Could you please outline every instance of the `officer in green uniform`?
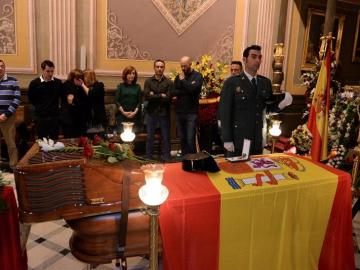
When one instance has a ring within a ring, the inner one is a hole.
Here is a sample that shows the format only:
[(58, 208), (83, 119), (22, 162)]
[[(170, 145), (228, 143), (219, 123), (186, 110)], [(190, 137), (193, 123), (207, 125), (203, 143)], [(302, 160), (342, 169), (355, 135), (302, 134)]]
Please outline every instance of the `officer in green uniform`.
[(267, 78), (257, 74), (259, 68), (261, 63), (261, 47), (257, 45), (252, 45), (244, 50), (243, 55), (244, 71), (237, 76), (232, 76), (225, 81), (221, 94), (220, 105), (219, 104), (221, 126), (222, 138), (224, 143), (224, 147), (229, 156), (234, 156), (241, 155), (244, 139), (248, 139), (251, 141), (250, 154), (262, 154), (263, 148), (263, 139), (262, 135), (263, 121), (263, 115), (265, 108), (269, 111), (277, 111), (291, 104), (292, 100), (292, 96), (288, 93), (285, 94), (285, 98), (279, 103), (275, 101), (272, 92), (272, 86), (271, 81)]

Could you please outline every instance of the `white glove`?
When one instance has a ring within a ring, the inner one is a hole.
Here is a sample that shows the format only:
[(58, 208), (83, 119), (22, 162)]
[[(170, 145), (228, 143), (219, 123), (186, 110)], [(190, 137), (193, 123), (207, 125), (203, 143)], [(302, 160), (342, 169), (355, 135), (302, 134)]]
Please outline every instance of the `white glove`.
[(56, 150), (60, 150), (64, 148), (65, 146), (62, 142), (58, 142), (54, 143), (55, 142), (51, 139), (47, 140), (46, 138), (43, 138), (43, 140), (37, 140), (38, 143), (42, 151), (47, 152)]
[(291, 94), (287, 92), (285, 92), (285, 96), (283, 100), (278, 104), (278, 108), (281, 110), (288, 106), (292, 104), (293, 98)]
[(232, 152), (236, 151), (235, 150), (235, 148), (233, 142), (224, 142), (224, 147), (227, 151)]

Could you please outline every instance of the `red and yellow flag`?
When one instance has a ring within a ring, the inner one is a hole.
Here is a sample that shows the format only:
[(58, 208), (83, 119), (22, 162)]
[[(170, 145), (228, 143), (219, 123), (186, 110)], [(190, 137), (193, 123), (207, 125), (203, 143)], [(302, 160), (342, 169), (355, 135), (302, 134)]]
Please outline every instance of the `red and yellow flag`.
[(311, 149), (311, 154), (312, 160), (317, 161), (323, 160), (327, 159), (328, 153), (327, 154), (328, 136), (328, 122), (329, 108), (330, 86), (330, 74), (331, 52), (331, 48), (330, 44), (331, 40), (327, 40), (326, 50), (324, 59), (322, 63), (317, 82), (315, 89), (314, 95), (310, 109), (309, 115), (309, 119), (307, 125), (313, 137)]
[[(351, 183), (349, 174), (295, 155), (275, 154), (262, 159), (258, 156), (258, 162), (252, 163), (253, 167), (246, 163), (228, 163), (224, 161), (218, 161), (221, 171), (217, 173), (191, 173), (183, 171), (179, 163), (165, 165), (164, 184), (169, 188), (169, 198), (160, 208), (160, 225), (162, 238), (164, 270), (232, 270), (249, 269), (253, 270), (274, 269), (288, 269), (351, 270), (355, 269), (352, 236), (351, 203)], [(258, 185), (258, 175), (262, 184)]]

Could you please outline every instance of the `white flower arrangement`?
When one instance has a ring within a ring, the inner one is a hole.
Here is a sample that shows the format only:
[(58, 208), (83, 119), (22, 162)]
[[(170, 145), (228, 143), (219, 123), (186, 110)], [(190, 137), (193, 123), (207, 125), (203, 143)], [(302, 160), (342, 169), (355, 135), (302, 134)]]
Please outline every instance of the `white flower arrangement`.
[(340, 146), (335, 146), (331, 151), (330, 158), (329, 158), (327, 163), (326, 164), (330, 166), (335, 168), (339, 168), (342, 164), (345, 158), (346, 152), (347, 152), (346, 148), (342, 145), (338, 145)]
[(292, 134), (290, 140), (290, 144), (296, 147), (297, 151), (297, 152), (301, 152), (305, 153), (310, 151), (311, 148), (312, 136), (309, 130), (308, 129), (306, 124), (302, 124), (304, 125), (299, 125), (296, 129), (292, 131)]
[[(342, 166), (349, 150), (355, 145), (357, 136), (356, 137), (358, 121), (357, 108), (360, 104), (360, 96), (358, 93), (349, 91), (341, 91), (341, 86), (339, 82), (332, 79), (330, 86), (330, 107), (328, 123), (328, 149), (331, 149), (327, 165), (338, 168)], [(318, 76), (318, 70), (303, 73), (301, 76), (303, 83), (307, 88), (306, 94), (307, 102), (307, 109), (303, 115), (304, 119), (308, 117), (312, 99)], [(298, 150), (303, 151), (311, 148), (311, 137), (310, 141), (305, 139), (306, 134), (303, 126), (293, 131), (290, 141)], [(333, 75), (336, 68), (336, 62), (331, 62), (331, 75)]]

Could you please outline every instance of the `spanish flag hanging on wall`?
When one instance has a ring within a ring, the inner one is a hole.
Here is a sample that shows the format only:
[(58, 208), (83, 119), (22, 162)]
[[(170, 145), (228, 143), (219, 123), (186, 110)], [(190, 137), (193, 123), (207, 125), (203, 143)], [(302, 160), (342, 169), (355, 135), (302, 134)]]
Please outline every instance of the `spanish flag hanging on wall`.
[(351, 200), (350, 178), (349, 174), (295, 155), (276, 154), (267, 156), (258, 156), (246, 163), (238, 163), (218, 162), (221, 171), (217, 173), (191, 173), (183, 171), (180, 164), (167, 164), (165, 168), (164, 183), (169, 189), (169, 197), (160, 210), (160, 224), (163, 246), (164, 270), (265, 270), (313, 269), (326, 270), (355, 270), (352, 237)]
[(325, 56), (322, 62), (321, 67), (316, 85), (314, 94), (311, 105), (309, 114), (308, 127), (313, 136), (311, 148), (311, 156), (314, 161), (318, 161), (327, 159), (328, 155), (327, 146), (328, 148), (328, 123), (329, 109), (330, 87), (330, 75), (331, 53), (331, 37), (323, 37), (323, 43), (321, 47), (325, 50)]

